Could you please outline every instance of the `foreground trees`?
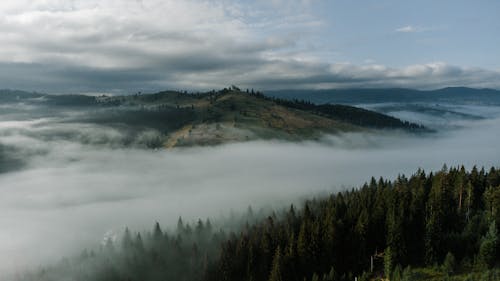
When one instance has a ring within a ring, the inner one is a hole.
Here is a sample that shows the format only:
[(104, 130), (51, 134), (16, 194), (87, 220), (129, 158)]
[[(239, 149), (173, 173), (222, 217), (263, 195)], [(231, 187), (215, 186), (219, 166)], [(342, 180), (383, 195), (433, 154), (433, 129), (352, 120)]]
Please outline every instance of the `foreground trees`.
[(264, 216), (254, 214), (251, 210), (240, 225), (231, 231), (213, 228), (210, 222), (199, 221), (192, 227), (179, 220), (177, 230), (167, 234), (157, 223), (151, 233), (133, 234), (127, 229), (120, 244), (113, 242), (96, 252), (87, 253), (78, 259), (66, 260), (60, 265), (22, 277), (26, 280), (51, 280), (68, 277), (77, 280), (245, 280), (275, 280), (354, 280), (355, 275), (362, 280), (370, 277), (389, 276), (394, 280), (417, 280), (411, 268), (441, 265), (443, 274), (450, 275), (458, 271), (476, 271), (495, 276), (499, 271), (486, 271), (499, 265), (499, 244), (498, 240), (500, 184), (500, 170), (492, 169), (488, 172), (474, 168), (469, 173), (463, 168), (443, 168), (440, 172), (427, 174), (420, 170), (408, 178), (401, 176), (394, 181), (373, 179), (359, 189), (334, 194), (329, 197), (309, 200), (299, 209), (293, 207)]

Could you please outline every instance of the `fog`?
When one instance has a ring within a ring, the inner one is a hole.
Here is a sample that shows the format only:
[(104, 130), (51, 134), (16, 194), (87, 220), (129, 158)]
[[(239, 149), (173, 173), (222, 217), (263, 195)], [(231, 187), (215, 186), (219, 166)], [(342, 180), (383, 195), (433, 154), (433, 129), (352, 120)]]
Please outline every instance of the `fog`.
[(186, 222), (199, 218), (227, 216), (231, 210), (243, 211), (250, 205), (254, 208), (272, 206), (277, 208), (311, 197), (361, 185), (373, 176), (393, 178), (400, 174), (411, 174), (421, 167), (428, 171), (440, 169), (444, 163), (450, 166), (463, 164), (469, 168), (475, 165), (488, 167), (500, 165), (500, 149), (497, 144), (500, 136), (500, 108), (474, 107), (475, 113), (483, 119), (455, 120), (453, 128), (422, 136), (397, 132), (352, 133), (325, 137), (321, 142), (288, 143), (277, 141), (258, 141), (210, 147), (199, 147), (168, 150), (151, 150), (117, 145), (124, 134), (120, 130), (94, 124), (63, 122), (68, 115), (30, 119), (23, 115), (1, 115), (0, 122), (0, 224), (0, 273), (10, 274), (22, 271), (26, 268), (56, 261), (63, 256), (77, 253), (85, 247), (96, 246), (104, 237), (120, 233), (126, 225), (135, 230), (149, 229), (156, 220), (167, 226), (174, 224), (181, 215)]

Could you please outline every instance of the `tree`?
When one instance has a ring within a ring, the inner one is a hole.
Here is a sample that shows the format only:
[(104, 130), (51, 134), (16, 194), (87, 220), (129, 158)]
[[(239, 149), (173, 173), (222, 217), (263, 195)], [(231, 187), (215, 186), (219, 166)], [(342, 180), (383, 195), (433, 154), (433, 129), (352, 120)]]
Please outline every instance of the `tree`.
[(413, 281), (417, 280), (417, 278), (413, 272), (410, 266), (407, 266), (404, 270), (402, 274), (402, 281)]
[(497, 226), (500, 224), (500, 210), (498, 210), (500, 206), (500, 186), (494, 187), (491, 186), (485, 191), (484, 196), (484, 200), (486, 204), (486, 209), (491, 217), (493, 219), (494, 219)]
[(144, 246), (141, 234), (139, 233), (138, 233), (135, 240), (135, 247), (137, 251), (143, 252), (144, 250)]
[(155, 226), (153, 232), (153, 236), (156, 241), (158, 241), (163, 237), (163, 233), (161, 229), (160, 225), (157, 221), (155, 224)]
[(335, 281), (336, 279), (337, 274), (336, 273), (334, 267), (331, 267), (329, 273), (325, 275), (324, 280), (325, 281)]
[(384, 273), (387, 278), (390, 278), (393, 268), (392, 252), (390, 247), (387, 247), (384, 252)]
[(394, 281), (401, 281), (402, 279), (402, 272), (401, 265), (398, 264), (394, 269), (394, 271), (393, 271), (391, 280)]
[(133, 241), (132, 243), (132, 238), (129, 230), (128, 227), (125, 230), (122, 240), (122, 247), (124, 250), (128, 250), (132, 247)]
[(445, 212), (446, 207), (445, 204), (445, 197), (447, 194), (445, 191), (445, 180), (443, 174), (437, 174), (433, 182), (430, 192), (426, 208), (427, 213), (426, 217), (425, 232), (425, 236), (424, 240), (425, 244), (425, 259), (427, 266), (436, 263), (440, 258), (440, 254), (442, 246), (442, 241), (444, 229), (444, 223), (446, 215)]
[(275, 252), (272, 264), (272, 267), (271, 272), (269, 277), (269, 281), (283, 281), (282, 268), (282, 264), (281, 251), (279, 246), (278, 246)]
[(444, 260), (443, 265), (443, 270), (447, 275), (451, 275), (454, 271), (455, 269), (456, 263), (454, 255), (450, 252), (448, 252)]
[(177, 227), (177, 232), (180, 233), (184, 233), (185, 230), (183, 222), (182, 217), (180, 217), (178, 218)]
[(483, 238), (480, 247), (479, 254), (479, 258), (481, 265), (487, 268), (492, 268), (496, 260), (496, 256), (498, 240), (497, 230), (496, 225), (494, 220), (490, 225), (489, 230)]

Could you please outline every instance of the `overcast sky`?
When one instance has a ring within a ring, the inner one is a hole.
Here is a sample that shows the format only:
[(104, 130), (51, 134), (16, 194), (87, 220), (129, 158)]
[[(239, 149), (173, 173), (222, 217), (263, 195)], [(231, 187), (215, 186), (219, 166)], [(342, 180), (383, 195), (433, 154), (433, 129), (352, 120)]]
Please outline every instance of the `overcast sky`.
[(0, 87), (62, 93), (80, 93), (153, 91), (163, 89), (212, 89), (234, 84), (244, 87), (261, 89), (365, 87), (404, 87), (426, 89), (454, 86), (464, 86), (500, 88), (500, 57), (498, 49), (500, 45), (500, 0), (465, 1), (457, 0), (429, 1), (369, 0), (365, 1), (309, 0), (176, 0), (2, 0), (0, 4)]

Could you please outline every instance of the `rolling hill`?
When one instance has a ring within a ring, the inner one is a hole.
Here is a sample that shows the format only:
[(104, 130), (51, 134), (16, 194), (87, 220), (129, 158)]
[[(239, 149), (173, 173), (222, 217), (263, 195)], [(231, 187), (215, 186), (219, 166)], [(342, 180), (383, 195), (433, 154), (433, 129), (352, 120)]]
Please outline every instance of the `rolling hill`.
[(151, 94), (140, 94), (117, 96), (100, 96), (24, 94), (20, 92), (12, 91), (3, 94), (3, 100), (35, 104), (57, 110), (62, 109), (82, 112), (70, 122), (84, 122), (116, 127), (125, 127), (129, 130), (136, 131), (150, 129), (158, 131), (161, 135), (149, 147), (168, 147), (202, 145), (214, 145), (223, 143), (262, 139), (275, 139), (296, 141), (319, 139), (325, 134), (383, 129), (396, 129), (417, 132), (427, 131), (424, 127), (376, 112), (347, 105), (316, 105), (308, 102), (287, 100), (268, 97), (260, 93), (243, 92), (236, 88), (197, 94), (189, 94), (185, 92), (168, 91)]
[(335, 133), (373, 129), (398, 129), (412, 131), (426, 131), (423, 127), (375, 112), (350, 106), (338, 105), (323, 105), (319, 106), (297, 101), (289, 101), (270, 98), (260, 94), (252, 94), (233, 89), (226, 89), (221, 91), (198, 94), (190, 94), (179, 92), (161, 92), (155, 94), (97, 98), (100, 105), (135, 107), (153, 111), (172, 110), (184, 113), (185, 122), (176, 130), (170, 133), (165, 145), (169, 147), (175, 146), (208, 145), (258, 139), (275, 139), (294, 140), (317, 139), (326, 133)]

